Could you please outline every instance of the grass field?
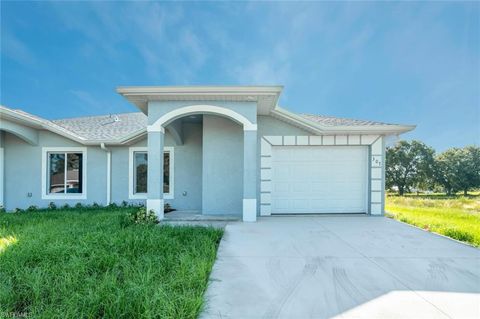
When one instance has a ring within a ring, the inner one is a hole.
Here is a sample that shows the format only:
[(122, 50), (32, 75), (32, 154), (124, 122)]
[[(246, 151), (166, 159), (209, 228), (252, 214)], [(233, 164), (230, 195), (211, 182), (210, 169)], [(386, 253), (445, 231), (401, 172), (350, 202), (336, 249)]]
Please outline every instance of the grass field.
[(425, 195), (387, 196), (386, 203), (386, 207), (387, 215), (396, 219), (422, 228), (437, 233), (480, 247), (480, 194), (465, 196), (447, 196), (438, 194), (430, 195)]
[(120, 209), (76, 210), (6, 214), (0, 214), (0, 318), (24, 317), (29, 318), (196, 318), (202, 306), (204, 292), (222, 234), (221, 230), (209, 228), (193, 227), (145, 226), (138, 225), (121, 228), (119, 220), (130, 208)]

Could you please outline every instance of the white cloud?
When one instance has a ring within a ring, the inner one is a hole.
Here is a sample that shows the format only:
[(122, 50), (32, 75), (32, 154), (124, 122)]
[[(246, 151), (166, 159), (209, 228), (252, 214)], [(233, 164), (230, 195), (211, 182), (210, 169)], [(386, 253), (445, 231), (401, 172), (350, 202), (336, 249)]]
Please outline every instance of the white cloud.
[(30, 65), (34, 64), (37, 60), (33, 53), (25, 43), (18, 38), (13, 34), (2, 28), (0, 45), (1, 51), (4, 55), (20, 63), (21, 64)]

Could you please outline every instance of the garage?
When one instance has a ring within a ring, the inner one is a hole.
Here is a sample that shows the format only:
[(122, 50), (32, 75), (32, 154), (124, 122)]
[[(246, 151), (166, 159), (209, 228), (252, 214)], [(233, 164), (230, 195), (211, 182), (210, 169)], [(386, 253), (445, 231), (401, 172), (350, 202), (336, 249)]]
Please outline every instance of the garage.
[(272, 214), (304, 214), (337, 213), (367, 213), (367, 176), (368, 172), (367, 168), (368, 148), (364, 146), (272, 146), (272, 189), (271, 196)]

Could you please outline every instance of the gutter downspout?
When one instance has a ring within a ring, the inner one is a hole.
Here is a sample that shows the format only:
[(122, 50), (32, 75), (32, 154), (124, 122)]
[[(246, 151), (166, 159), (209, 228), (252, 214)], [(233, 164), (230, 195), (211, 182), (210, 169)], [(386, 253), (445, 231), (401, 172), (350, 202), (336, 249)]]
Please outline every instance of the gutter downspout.
[(107, 155), (107, 180), (106, 199), (107, 204), (108, 206), (111, 202), (111, 150), (107, 149), (104, 142), (100, 144), (101, 149), (105, 151)]

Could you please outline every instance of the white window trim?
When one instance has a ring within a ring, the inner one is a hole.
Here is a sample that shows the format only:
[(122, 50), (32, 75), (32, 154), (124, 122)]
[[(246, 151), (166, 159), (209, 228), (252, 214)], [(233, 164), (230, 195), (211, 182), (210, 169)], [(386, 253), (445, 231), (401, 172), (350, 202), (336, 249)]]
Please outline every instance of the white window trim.
[[(42, 147), (42, 188), (41, 186), (42, 193), (42, 199), (65, 200), (82, 200), (87, 199), (87, 147)], [(83, 167), (82, 178), (83, 189), (81, 194), (68, 193), (62, 194), (49, 194), (47, 186), (48, 178), (48, 152), (71, 152), (82, 153), (82, 163)]]
[[(147, 193), (134, 193), (134, 152), (148, 152), (148, 147), (130, 147), (129, 150), (129, 178), (128, 176), (129, 182), (129, 199), (147, 199)], [(164, 147), (164, 152), (170, 152), (170, 165), (169, 170), (170, 170), (169, 174), (170, 178), (169, 193), (164, 193), (163, 195), (164, 199), (174, 199), (174, 147)]]

